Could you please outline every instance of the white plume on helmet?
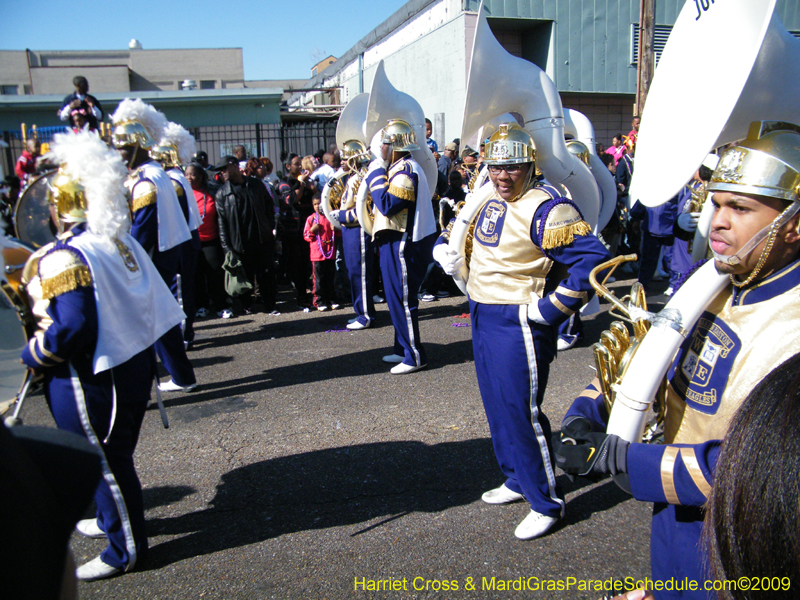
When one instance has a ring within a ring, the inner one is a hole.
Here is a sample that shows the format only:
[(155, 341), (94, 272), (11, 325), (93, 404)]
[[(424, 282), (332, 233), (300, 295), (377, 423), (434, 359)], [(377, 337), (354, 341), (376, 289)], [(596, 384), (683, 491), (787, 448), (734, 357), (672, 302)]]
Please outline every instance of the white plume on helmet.
[(160, 143), (173, 146), (177, 148), (178, 158), (181, 164), (185, 166), (191, 162), (196, 151), (196, 144), (195, 139), (189, 132), (189, 131), (179, 124), (170, 121), (165, 128)]
[(58, 164), (64, 172), (83, 186), (87, 204), (86, 217), (89, 231), (108, 240), (128, 230), (130, 226), (128, 206), (124, 184), (128, 171), (119, 154), (108, 147), (95, 132), (84, 130), (77, 133), (71, 131), (55, 135), (47, 156), (50, 161)]
[(115, 125), (130, 121), (134, 121), (139, 123), (146, 128), (150, 136), (154, 142), (159, 140), (163, 137), (165, 129), (168, 123), (166, 116), (151, 105), (144, 102), (140, 99), (133, 99), (126, 98), (121, 102), (112, 116), (112, 120)]

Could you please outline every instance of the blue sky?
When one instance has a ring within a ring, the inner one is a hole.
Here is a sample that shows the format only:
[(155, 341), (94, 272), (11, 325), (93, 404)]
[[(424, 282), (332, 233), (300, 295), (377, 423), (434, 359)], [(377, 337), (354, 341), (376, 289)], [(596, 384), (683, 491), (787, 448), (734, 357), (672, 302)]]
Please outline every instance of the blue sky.
[(0, 0), (0, 21), (3, 25), (0, 50), (103, 50), (126, 49), (131, 38), (139, 39), (144, 49), (243, 47), (244, 77), (249, 80), (264, 79), (309, 79), (311, 67), (327, 55), (341, 56), (359, 40), (405, 4), (407, 0), (346, 0), (339, 3), (319, 0), (289, 1), (266, 0), (231, 2), (197, 0), (185, 2), (147, 0), (115, 1), (82, 0), (78, 2), (47, 0)]

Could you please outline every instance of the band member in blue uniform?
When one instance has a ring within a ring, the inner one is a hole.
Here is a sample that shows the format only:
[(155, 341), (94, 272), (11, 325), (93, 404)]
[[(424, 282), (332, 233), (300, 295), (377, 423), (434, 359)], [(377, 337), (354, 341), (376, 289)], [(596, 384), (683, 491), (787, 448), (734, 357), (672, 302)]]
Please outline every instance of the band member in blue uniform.
[(28, 294), (35, 300), (34, 312), (44, 318), (21, 355), (24, 363), (34, 371), (43, 375), (46, 399), (58, 427), (84, 436), (103, 453), (103, 479), (96, 492), (97, 518), (81, 521), (76, 528), (84, 535), (108, 539), (108, 547), (96, 558), (77, 569), (77, 578), (87, 580), (99, 579), (133, 569), (148, 550), (141, 487), (132, 461), (155, 373), (154, 342), (184, 317), (143, 248), (128, 234), (128, 210), (123, 184), (127, 172), (122, 161), (94, 132), (58, 134), (52, 147), (52, 159), (61, 167), (51, 190), (51, 200), (56, 206), (61, 234), (57, 241), (34, 254), (25, 267)]
[(178, 266), (178, 273), (171, 285), (171, 289), (186, 315), (186, 319), (183, 325), (183, 339), (187, 349), (192, 345), (195, 336), (193, 325), (195, 319), (196, 307), (194, 298), (195, 274), (197, 267), (197, 258), (201, 248), (198, 229), (202, 220), (192, 189), (185, 176), (181, 165), (188, 165), (196, 150), (195, 138), (180, 124), (169, 122), (166, 127), (159, 144), (150, 151), (150, 156), (159, 162), (172, 181), (183, 214), (191, 234), (191, 239), (181, 244)]
[[(130, 193), (132, 216), (131, 235), (139, 242), (148, 254), (167, 285), (172, 286), (180, 263), (180, 245), (190, 240), (191, 235), (172, 182), (159, 163), (151, 159), (148, 152), (154, 145), (153, 136), (159, 137), (166, 127), (166, 117), (139, 99), (134, 100), (126, 99), (118, 107), (112, 118), (114, 123), (113, 142), (131, 172), (125, 184)], [(180, 325), (178, 325), (155, 344), (158, 355), (172, 379), (159, 385), (162, 391), (190, 391), (196, 387), (196, 378), (191, 364), (188, 359)]]
[[(507, 481), (482, 495), (485, 503), (502, 504), (526, 499), (531, 509), (514, 533), (518, 539), (531, 539), (546, 533), (564, 514), (564, 501), (557, 490), (551, 454), (549, 421), (540, 409), (551, 363), (556, 353), (556, 328), (591, 299), (590, 271), (609, 256), (573, 202), (563, 197), (555, 188), (535, 181), (535, 154), (532, 137), (516, 124), (502, 124), (486, 145), (486, 162), (494, 192), (476, 216), (467, 287), (473, 331), (473, 347), (477, 376), (498, 463)], [(449, 275), (456, 273), (465, 260), (447, 245), (447, 234), (441, 235), (434, 250), (434, 257)]]
[(705, 590), (702, 582), (708, 579), (699, 543), (705, 505), (710, 493), (719, 450), (733, 416), (746, 397), (774, 367), (788, 359), (800, 346), (800, 215), (800, 127), (788, 123), (753, 122), (746, 140), (724, 152), (708, 186), (715, 209), (709, 238), (717, 272), (730, 275), (730, 284), (711, 301), (679, 350), (667, 374), (667, 409), (664, 424), (665, 445), (634, 444), (604, 433), (608, 417), (596, 380), (574, 401), (562, 424), (561, 439), (571, 443), (557, 446), (559, 467), (572, 474), (602, 473), (627, 474), (635, 499), (654, 503), (651, 539), (651, 564), (653, 580), (687, 579), (699, 582), (699, 590), (658, 591), (655, 598), (716, 598), (715, 592)]
[(345, 326), (351, 330), (359, 330), (369, 328), (376, 316), (373, 297), (374, 245), (372, 239), (360, 225), (356, 214), (355, 201), (358, 188), (363, 182), (363, 174), (358, 170), (370, 156), (362, 143), (355, 139), (345, 143), (342, 149), (343, 169), (350, 172), (342, 178), (346, 188), (341, 198), (340, 210), (332, 212), (331, 216), (341, 225), (343, 251), (350, 284), (353, 307), (357, 317)]
[(431, 251), (436, 239), (436, 229), (427, 181), (423, 171), (409, 152), (419, 149), (413, 129), (406, 121), (394, 119), (389, 121), (382, 131), (381, 158), (373, 160), (365, 178), (371, 194), (375, 209), (373, 237), (379, 249), (381, 271), (387, 303), (395, 331), (394, 353), (383, 358), (384, 362), (397, 364), (390, 371), (394, 374), (405, 374), (424, 368), (427, 364), (427, 357), (420, 340), (418, 321), (418, 292), (431, 258)]

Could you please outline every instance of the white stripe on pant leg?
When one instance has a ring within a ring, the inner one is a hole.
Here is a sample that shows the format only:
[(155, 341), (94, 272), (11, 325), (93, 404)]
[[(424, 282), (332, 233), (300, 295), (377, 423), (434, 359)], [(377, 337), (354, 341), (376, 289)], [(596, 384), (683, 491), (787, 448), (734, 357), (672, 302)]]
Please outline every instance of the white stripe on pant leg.
[(408, 287), (408, 273), (404, 253), (408, 234), (404, 231), (399, 247), (399, 254), (398, 258), (402, 268), (403, 307), (405, 312), (410, 344), (412, 350), (415, 358), (415, 366), (421, 366), (421, 360), (419, 352), (416, 346), (416, 342), (414, 337), (413, 326), (408, 299), (409, 292)]
[(361, 283), (361, 294), (364, 316), (368, 326), (371, 322), (368, 309), (367, 289), (366, 280), (366, 261), (366, 234), (363, 229), (359, 229), (359, 236), (361, 259), (360, 269), (361, 271), (360, 279)]
[(71, 382), (81, 423), (88, 439), (101, 452), (103, 476), (110, 489), (121, 520), (129, 561), (124, 570), (129, 571), (136, 565), (137, 553), (129, 516), (123, 495), (114, 475), (109, 466), (100, 441), (91, 425), (85, 398), (80, 380), (72, 364), (70, 366)]
[(565, 505), (563, 500), (559, 498), (556, 492), (556, 482), (548, 447), (545, 437), (538, 419), (539, 411), (537, 403), (538, 387), (538, 370), (536, 362), (536, 352), (532, 334), (527, 315), (527, 305), (519, 305), (519, 315), (521, 330), (525, 344), (530, 376), (530, 398), (529, 402), (531, 415), (531, 423), (535, 432), (547, 478), (550, 498), (561, 506), (561, 516), (563, 517)]

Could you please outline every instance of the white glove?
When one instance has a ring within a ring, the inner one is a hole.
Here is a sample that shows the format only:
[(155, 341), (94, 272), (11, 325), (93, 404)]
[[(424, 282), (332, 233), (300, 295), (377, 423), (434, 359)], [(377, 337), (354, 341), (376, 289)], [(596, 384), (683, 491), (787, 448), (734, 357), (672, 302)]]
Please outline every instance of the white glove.
[(443, 243), (435, 246), (433, 250), (433, 258), (439, 263), (446, 274), (452, 276), (457, 275), (464, 264), (464, 257), (454, 250), (450, 248), (448, 244)]
[(532, 293), (532, 302), (528, 304), (527, 311), (527, 316), (529, 320), (539, 324), (546, 325), (550, 325), (544, 318), (541, 314), (538, 307), (538, 302), (540, 299), (537, 294)]
[(378, 169), (385, 169), (387, 165), (386, 161), (381, 158), (382, 157), (377, 157), (371, 161), (367, 172), (370, 173)]
[(699, 212), (694, 212), (692, 213), (681, 213), (678, 217), (677, 221), (678, 227), (687, 232), (693, 232), (697, 229), (698, 223), (701, 213)]

